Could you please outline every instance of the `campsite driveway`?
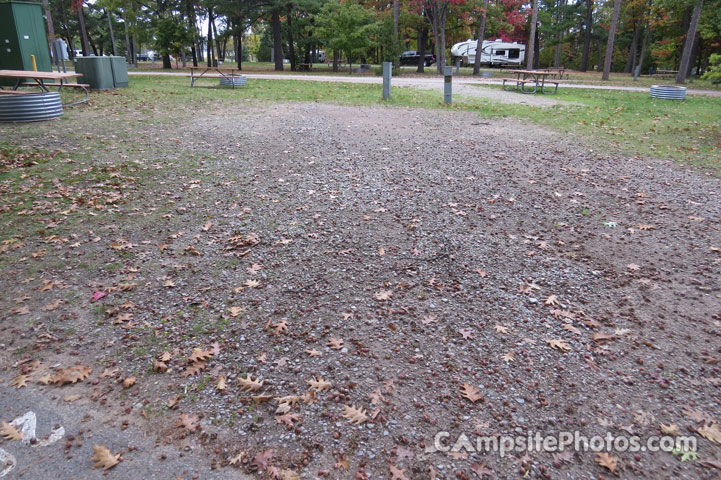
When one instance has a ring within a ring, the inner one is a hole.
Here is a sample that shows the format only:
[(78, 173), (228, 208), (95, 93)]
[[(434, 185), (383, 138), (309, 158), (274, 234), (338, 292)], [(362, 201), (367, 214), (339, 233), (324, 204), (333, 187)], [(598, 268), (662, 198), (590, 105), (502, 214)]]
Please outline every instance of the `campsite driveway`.
[[(487, 478), (589, 478), (616, 472), (623, 478), (714, 478), (721, 460), (718, 438), (721, 341), (721, 208), (719, 179), (666, 161), (596, 152), (578, 139), (507, 119), (487, 121), (469, 113), (297, 103), (236, 105), (213, 100), (168, 115), (160, 105), (138, 105), (118, 91), (111, 106), (72, 109), (67, 122), (0, 127), (0, 134), (59, 153), (49, 157), (11, 156), (15, 170), (0, 182), (6, 232), (0, 245), (2, 356), (0, 367), (2, 422), (34, 410), (44, 425), (63, 424), (82, 445), (59, 443), (29, 451), (7, 439), (0, 447), (17, 454), (18, 466), (6, 478), (54, 479), (53, 471), (71, 472), (78, 478), (102, 477), (90, 468), (91, 445), (101, 441), (124, 459), (107, 473), (108, 478), (221, 478), (264, 471), (282, 478)], [(692, 436), (698, 443), (697, 460), (668, 452), (504, 452), (442, 451), (432, 448), (437, 434), (449, 433), (445, 445), (460, 437), (578, 434), (650, 437), (662, 433)], [(174, 447), (172, 469), (151, 449)], [(203, 454), (180, 457), (187, 447), (200, 444)]]

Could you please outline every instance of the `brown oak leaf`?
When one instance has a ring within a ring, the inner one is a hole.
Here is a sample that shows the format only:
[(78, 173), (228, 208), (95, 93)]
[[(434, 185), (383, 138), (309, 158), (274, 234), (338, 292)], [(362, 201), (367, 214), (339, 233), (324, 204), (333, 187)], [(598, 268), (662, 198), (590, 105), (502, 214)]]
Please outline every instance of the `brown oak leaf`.
[(15, 441), (19, 441), (23, 439), (24, 435), (16, 426), (3, 421), (0, 425), (0, 435), (6, 440)]
[(601, 452), (596, 454), (594, 461), (599, 464), (599, 465), (608, 469), (611, 473), (616, 474), (618, 469), (617, 459), (606, 452)]
[(110, 450), (104, 445), (93, 445), (93, 449), (94, 455), (91, 459), (91, 461), (95, 462), (93, 468), (101, 468), (105, 471), (113, 467), (119, 463), (121, 459), (121, 454), (112, 454)]
[(364, 423), (368, 419), (366, 410), (359, 407), (353, 406), (344, 406), (344, 411), (343, 415), (349, 422), (349, 423), (358, 425)]
[(461, 392), (463, 397), (464, 397), (473, 403), (477, 402), (479, 400), (483, 397), (479, 389), (471, 385), (464, 383), (461, 388)]

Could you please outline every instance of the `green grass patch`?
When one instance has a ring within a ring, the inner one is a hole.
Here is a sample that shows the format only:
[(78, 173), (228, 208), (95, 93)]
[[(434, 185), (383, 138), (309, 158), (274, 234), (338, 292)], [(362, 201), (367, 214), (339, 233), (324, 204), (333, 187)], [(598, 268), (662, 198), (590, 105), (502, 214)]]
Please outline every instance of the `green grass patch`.
[[(107, 98), (116, 103), (120, 97), (124, 103), (137, 104), (139, 108), (152, 108), (156, 112), (175, 112), (175, 120), (179, 108), (204, 109), (217, 102), (227, 105), (236, 105), (241, 109), (250, 102), (320, 102), (348, 105), (368, 106), (377, 105), (451, 110), (474, 111), (487, 118), (512, 117), (583, 137), (593, 146), (612, 149), (622, 155), (648, 155), (711, 168), (718, 172), (721, 144), (721, 98), (690, 94), (684, 102), (651, 99), (647, 92), (639, 92), (561, 88), (555, 98), (565, 103), (551, 107), (539, 107), (517, 104), (504, 104), (481, 98), (456, 98), (452, 107), (442, 104), (442, 93), (408, 88), (394, 88), (390, 100), (382, 100), (380, 85), (307, 81), (250, 79), (247, 86), (234, 89), (216, 86), (217, 79), (200, 81), (197, 88), (189, 88), (187, 79), (181, 77), (133, 76), (132, 88), (117, 91), (122, 95), (102, 96), (97, 102)], [(495, 86), (478, 87), (500, 89)]]

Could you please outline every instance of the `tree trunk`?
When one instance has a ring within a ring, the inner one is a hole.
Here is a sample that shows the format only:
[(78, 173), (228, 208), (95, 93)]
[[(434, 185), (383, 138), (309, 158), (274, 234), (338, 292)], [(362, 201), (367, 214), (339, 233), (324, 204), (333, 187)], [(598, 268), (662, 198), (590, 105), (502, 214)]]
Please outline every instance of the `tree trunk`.
[(242, 70), (242, 50), (243, 46), (242, 41), (242, 33), (238, 35), (236, 35), (237, 43), (236, 51), (237, 61), (237, 66), (239, 70)]
[(435, 13), (431, 17), (431, 29), (433, 34), (434, 40), (434, 51), (436, 59), (436, 69), (438, 73), (442, 72), (441, 60), (439, 46), (440, 46), (439, 37), (439, 33), (438, 22)]
[(536, 41), (537, 19), (538, 16), (539, 0), (533, 0), (531, 27), (529, 38), (529, 45), (527, 49), (527, 69), (533, 69), (534, 63), (534, 57), (536, 49), (535, 47)]
[(399, 34), (399, 28), (400, 6), (400, 0), (393, 0), (393, 31), (394, 39), (398, 40)]
[(109, 33), (110, 35), (112, 52), (113, 56), (117, 55), (116, 47), (116, 43), (113, 29), (112, 24), (112, 13), (110, 9), (106, 9), (106, 12), (108, 17)]
[(647, 21), (644, 30), (643, 40), (642, 41), (641, 50), (639, 55), (638, 64), (642, 69), (646, 58), (650, 42), (651, 34), (651, 29), (648, 20)]
[(417, 73), (424, 73), (425, 63), (426, 47), (427, 43), (428, 29), (427, 25), (422, 26), (418, 31), (417, 45), (418, 43), (419, 59), (417, 67)]
[(636, 20), (634, 28), (634, 32), (626, 64), (624, 68), (624, 73), (632, 73), (634, 66), (635, 68), (638, 46), (638, 38), (640, 34), (640, 22)]
[(81, 32), (81, 43), (83, 56), (87, 56), (90, 52), (90, 48), (87, 31), (86, 29), (82, 3), (78, 8), (78, 19)]
[(337, 73), (339, 69), (338, 67), (339, 57), (339, 53), (337, 49), (334, 49), (333, 52), (333, 72), (335, 72)]
[(131, 49), (130, 38), (128, 30), (127, 20), (126, 19), (124, 23), (125, 27), (125, 34), (126, 56), (126, 60), (128, 64), (133, 65), (135, 64), (135, 59), (132, 55)]
[(612, 63), (614, 45), (619, 16), (620, 14), (621, 0), (615, 0), (613, 14), (606, 48), (606, 52), (604, 60), (604, 66), (602, 78), (603, 81), (609, 80), (610, 71)]
[(208, 68), (213, 67), (212, 57), (213, 49), (213, 32), (212, 25), (214, 21), (212, 10), (212, 6), (208, 10), (208, 19), (207, 42), (207, 47), (206, 45), (207, 50), (206, 55), (207, 53), (207, 64)]
[(223, 47), (222, 49), (221, 40), (217, 32), (217, 27), (215, 23), (215, 16), (211, 23), (216, 46), (215, 53), (216, 55), (213, 63), (216, 68), (219, 60), (224, 60)]
[(593, 0), (586, 0), (586, 10), (584, 32), (584, 39), (581, 62), (580, 65), (580, 70), (584, 72), (587, 71), (590, 52), (591, 35), (593, 19)]
[[(561, 56), (562, 52), (563, 40), (565, 33), (564, 29), (560, 28), (556, 35), (556, 42), (554, 54), (554, 67), (561, 67)], [(566, 0), (558, 0), (556, 20), (557, 26), (563, 25), (564, 17)]]
[(292, 24), (292, 4), (289, 4), (288, 9), (287, 21), (288, 27), (289, 54), (290, 65), (291, 71), (296, 71), (296, 64), (295, 51), (293, 31)]
[(443, 73), (443, 68), (446, 64), (445, 49), (445, 27), (448, 3), (448, 0), (438, 0), (434, 2), (429, 11), (429, 16), (431, 20), (431, 26), (433, 31), (438, 73)]
[(197, 40), (198, 35), (197, 34), (196, 18), (195, 9), (192, 0), (185, 0), (185, 11), (186, 17), (188, 21), (188, 26), (191, 32), (193, 32), (193, 40), (191, 43), (191, 53), (194, 67), (198, 67), (198, 58), (196, 50)]
[(693, 48), (700, 16), (703, 4), (703, 0), (699, 0), (699, 1), (694, 8), (691, 20), (686, 37), (678, 73), (676, 79), (676, 84), (683, 84), (688, 74), (690, 61), (692, 57)]
[(603, 68), (603, 52), (601, 40), (600, 39), (596, 41), (597, 45), (597, 53), (598, 59), (596, 67), (596, 71), (598, 72), (602, 72)]
[(482, 57), (483, 41), (485, 36), (485, 32), (487, 16), (488, 0), (483, 0), (483, 4), (482, 8), (481, 17), (479, 24), (477, 35), (477, 40), (476, 53), (474, 63), (473, 75), (480, 76), (480, 68)]
[(53, 47), (53, 44), (55, 40), (55, 35), (54, 28), (51, 11), (50, 10), (48, 0), (43, 0), (42, 3), (47, 24), (48, 32), (49, 48), (53, 59), (58, 67), (60, 64), (60, 58), (62, 58), (62, 53), (58, 52), (57, 53)]
[(275, 71), (284, 71), (283, 60), (283, 55), (281, 31), (281, 26), (279, 12), (277, 8), (272, 11), (271, 20), (273, 33), (274, 45), (274, 55)]

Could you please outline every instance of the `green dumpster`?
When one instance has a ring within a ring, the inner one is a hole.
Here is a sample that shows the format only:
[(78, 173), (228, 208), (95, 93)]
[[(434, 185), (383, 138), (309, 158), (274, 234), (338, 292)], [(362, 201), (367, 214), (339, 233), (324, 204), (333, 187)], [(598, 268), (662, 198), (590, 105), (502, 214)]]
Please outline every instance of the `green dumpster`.
[(77, 57), (75, 60), (75, 71), (83, 75), (78, 82), (89, 84), (91, 89), (100, 90), (110, 89), (114, 88), (113, 75), (110, 57), (102, 56), (89, 56), (85, 57)]
[(113, 83), (115, 88), (128, 87), (129, 83), (126, 61), (125, 57), (121, 56), (112, 56), (108, 58), (110, 58), (113, 78)]

